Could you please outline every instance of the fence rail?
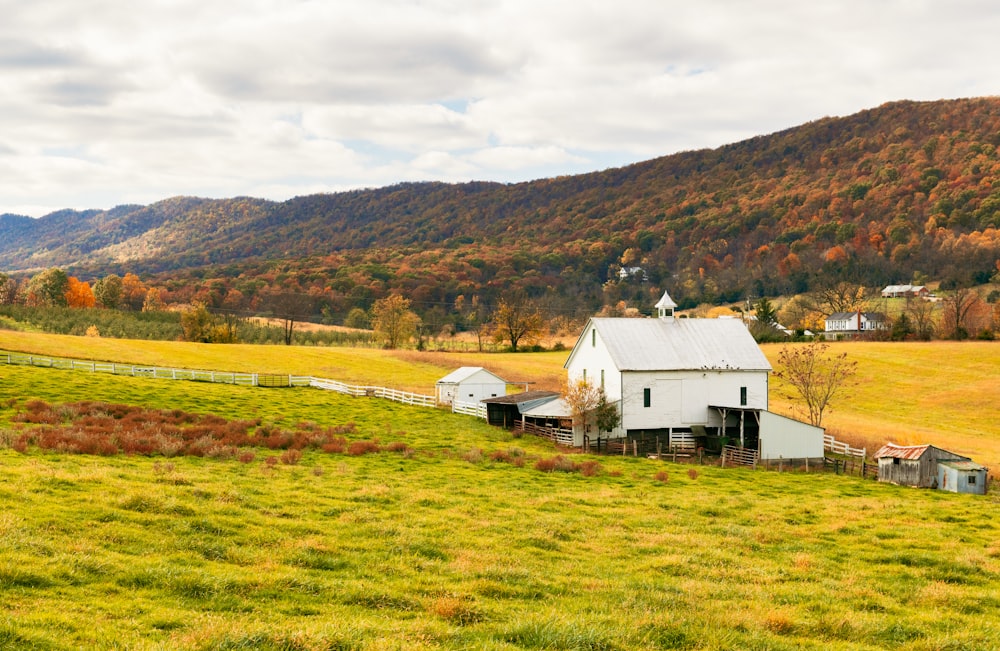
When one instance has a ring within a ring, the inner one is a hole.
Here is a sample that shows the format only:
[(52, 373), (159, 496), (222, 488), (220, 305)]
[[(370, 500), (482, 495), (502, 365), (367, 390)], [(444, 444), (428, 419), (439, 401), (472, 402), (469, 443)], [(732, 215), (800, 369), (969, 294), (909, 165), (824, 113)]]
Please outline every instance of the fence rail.
[(478, 418), (487, 419), (487, 406), (483, 403), (473, 403), (457, 401), (452, 401), (452, 409), (453, 413), (457, 413), (474, 416)]
[(749, 448), (741, 448), (733, 446), (725, 446), (723, 450), (722, 461), (723, 468), (726, 464), (733, 465), (737, 465), (750, 466), (756, 468), (758, 462), (759, 454), (756, 450)]
[(333, 391), (357, 397), (377, 397), (405, 404), (428, 407), (436, 406), (435, 397), (383, 387), (350, 385), (334, 380), (307, 376), (209, 371), (90, 361), (75, 360), (17, 353), (0, 353), (0, 364), (30, 366), (68, 370), (80, 370), (88, 372), (161, 379), (197, 381), (259, 387), (314, 387)]
[(867, 448), (855, 448), (843, 442), (837, 441), (832, 435), (824, 434), (824, 450), (847, 456), (858, 457), (864, 460), (867, 456)]
[(515, 430), (536, 435), (550, 440), (560, 445), (571, 447), (573, 446), (573, 435), (572, 431), (565, 429), (550, 427), (542, 427), (521, 420)]

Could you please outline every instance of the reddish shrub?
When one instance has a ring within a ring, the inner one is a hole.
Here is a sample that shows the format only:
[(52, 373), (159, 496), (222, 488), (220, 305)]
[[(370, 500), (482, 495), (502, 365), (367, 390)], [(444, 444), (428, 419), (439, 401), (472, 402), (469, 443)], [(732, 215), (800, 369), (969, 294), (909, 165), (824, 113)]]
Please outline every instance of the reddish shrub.
[(666, 471), (660, 470), (654, 477), (655, 480), (661, 483), (668, 483), (668, 474)]
[(324, 452), (331, 453), (344, 453), (346, 446), (346, 439), (343, 437), (335, 437), (330, 440), (321, 446), (321, 448)]
[(268, 456), (270, 457), (265, 458), (264, 462), (267, 467), (275, 467), (279, 461), (278, 457), (272, 456)]
[(687, 473), (690, 479), (695, 480), (699, 475), (698, 471), (696, 469), (692, 468), (687, 471)]
[(408, 447), (410, 446), (404, 442), (400, 441), (396, 441), (390, 443), (386, 445), (385, 450), (392, 452), (397, 452), (405, 454), (412, 454), (412, 448)]
[(588, 460), (579, 464), (579, 469), (581, 474), (586, 477), (593, 477), (599, 475), (602, 469), (601, 464), (595, 460)]
[(255, 452), (251, 450), (246, 450), (241, 452), (237, 458), (240, 462), (245, 464), (249, 463), (253, 461), (255, 457)]
[(489, 456), (490, 460), (495, 462), (510, 463), (512, 458), (509, 452), (502, 450), (494, 450)]
[(284, 450), (281, 456), (281, 462), (286, 465), (297, 465), (302, 457), (302, 451), (295, 449)]
[(535, 469), (544, 472), (553, 472), (556, 467), (556, 457), (548, 458), (539, 459), (535, 464)]
[(361, 440), (351, 442), (347, 450), (347, 454), (354, 456), (359, 456), (371, 453), (376, 453), (380, 451), (380, 447), (377, 441)]

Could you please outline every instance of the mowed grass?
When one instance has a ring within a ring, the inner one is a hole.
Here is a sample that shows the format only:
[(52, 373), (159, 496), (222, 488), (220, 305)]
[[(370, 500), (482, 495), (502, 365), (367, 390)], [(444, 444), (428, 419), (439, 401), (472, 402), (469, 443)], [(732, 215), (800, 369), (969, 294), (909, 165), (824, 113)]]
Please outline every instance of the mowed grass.
[[(598, 476), (534, 470), (532, 461), (557, 453), (545, 441), (517, 438), (466, 416), (307, 389), (261, 389), (119, 377), (47, 369), (0, 367), (0, 430), (8, 428), (17, 405), (30, 396), (54, 402), (105, 400), (285, 423), (357, 424), (356, 437), (408, 442), (413, 454), (342, 455), (308, 452), (297, 466), (254, 463), (200, 458), (97, 457), (0, 451), (0, 649), (609, 649), (904, 649), (908, 650), (1000, 648), (1000, 543), (994, 516), (999, 499), (908, 489), (829, 474), (758, 472), (603, 456)], [(528, 460), (521, 468), (504, 460), (513, 452)]]

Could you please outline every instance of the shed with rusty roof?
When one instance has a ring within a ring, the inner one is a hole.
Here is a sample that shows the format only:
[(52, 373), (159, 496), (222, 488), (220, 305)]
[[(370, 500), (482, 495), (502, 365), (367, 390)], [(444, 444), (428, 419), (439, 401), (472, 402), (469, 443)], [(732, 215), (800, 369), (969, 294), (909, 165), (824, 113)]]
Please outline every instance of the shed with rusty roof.
[(878, 475), (879, 481), (926, 488), (939, 488), (939, 473), (939, 462), (963, 461), (971, 461), (970, 458), (930, 445), (904, 446), (888, 443), (875, 453), (874, 457), (878, 464)]

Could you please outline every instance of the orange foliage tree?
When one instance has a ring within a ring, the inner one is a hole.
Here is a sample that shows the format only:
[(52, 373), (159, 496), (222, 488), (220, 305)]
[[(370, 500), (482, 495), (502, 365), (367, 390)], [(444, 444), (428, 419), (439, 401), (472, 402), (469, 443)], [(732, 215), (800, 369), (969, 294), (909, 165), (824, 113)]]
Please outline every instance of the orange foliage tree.
[(70, 276), (68, 279), (67, 288), (65, 294), (67, 305), (72, 308), (91, 308), (95, 306), (96, 302), (94, 294), (89, 283), (78, 280), (76, 277)]

